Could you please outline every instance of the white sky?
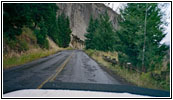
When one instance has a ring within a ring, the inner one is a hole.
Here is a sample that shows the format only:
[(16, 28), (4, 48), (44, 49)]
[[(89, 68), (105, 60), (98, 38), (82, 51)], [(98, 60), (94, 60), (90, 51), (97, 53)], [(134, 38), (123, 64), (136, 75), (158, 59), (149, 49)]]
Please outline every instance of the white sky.
[[(166, 12), (166, 16), (167, 20), (165, 21), (169, 22), (168, 26), (166, 26), (166, 32), (164, 33), (168, 33), (167, 34), (163, 40), (162, 39), (161, 43), (168, 42), (166, 43), (170, 42), (171, 26), (170, 24), (171, 24), (170, 16), (171, 14), (171, 9), (170, 2), (169, 4), (166, 8), (162, 9), (162, 10)], [(120, 3), (116, 2), (114, 3), (105, 3), (105, 5), (109, 6), (111, 8), (118, 13), (119, 13), (119, 8), (126, 4), (127, 3)]]

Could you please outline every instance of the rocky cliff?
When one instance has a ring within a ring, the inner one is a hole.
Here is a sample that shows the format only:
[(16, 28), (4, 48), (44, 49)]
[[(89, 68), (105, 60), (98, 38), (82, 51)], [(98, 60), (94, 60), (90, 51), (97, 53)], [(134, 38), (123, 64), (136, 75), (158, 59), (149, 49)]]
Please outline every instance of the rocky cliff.
[[(59, 10), (57, 12), (57, 16), (63, 12), (68, 16), (69, 16), (70, 22), (70, 26), (72, 30), (72, 33), (71, 46), (77, 48), (85, 47), (83, 46), (77, 47), (73, 45), (77, 45), (75, 44), (72, 43), (78, 43), (73, 41), (78, 41), (82, 42), (77, 44), (78, 46), (79, 44), (83, 45), (84, 44), (83, 42), (85, 39), (84, 35), (88, 26), (91, 14), (94, 18), (96, 18), (101, 14), (105, 12), (107, 10), (109, 17), (110, 15), (110, 21), (111, 19), (114, 28), (116, 29), (118, 28), (117, 21), (118, 14), (112, 10), (112, 9), (108, 7), (103, 4), (99, 3), (57, 3), (57, 5), (59, 8)], [(79, 40), (75, 40), (76, 38), (77, 36)], [(75, 39), (74, 37), (75, 35)]]

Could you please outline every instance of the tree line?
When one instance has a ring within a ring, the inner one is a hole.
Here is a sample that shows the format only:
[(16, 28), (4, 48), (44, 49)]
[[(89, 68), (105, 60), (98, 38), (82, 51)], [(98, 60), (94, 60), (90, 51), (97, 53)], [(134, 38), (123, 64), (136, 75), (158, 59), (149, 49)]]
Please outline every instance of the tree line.
[(119, 28), (115, 31), (107, 13), (100, 15), (100, 17), (95, 19), (93, 19), (91, 15), (91, 17), (87, 31), (86, 36), (85, 34), (86, 39), (85, 41), (86, 49), (94, 49), (104, 51), (118, 51), (119, 61), (122, 64), (129, 62), (134, 66), (139, 69), (145, 71), (151, 71), (157, 68), (163, 67), (162, 66), (162, 62), (164, 55), (165, 57), (166, 52), (165, 52), (168, 48), (169, 47), (164, 44), (160, 44), (161, 40), (165, 37), (164, 26), (162, 25), (166, 25), (165, 21), (163, 20), (164, 14), (159, 7), (159, 4), (155, 3), (129, 3), (122, 9), (120, 9), (120, 17), (118, 18), (118, 22)]
[(112, 51), (114, 50), (115, 38), (116, 38), (115, 35), (116, 35), (114, 29), (110, 20), (109, 19), (108, 13), (106, 11), (105, 14), (99, 16), (99, 18), (95, 19), (91, 18), (93, 17), (91, 16), (89, 24), (87, 31), (87, 33), (85, 35), (86, 38), (85, 43), (86, 49), (94, 49), (104, 51)]
[(56, 18), (56, 14), (58, 9), (58, 7), (56, 4), (50, 3), (4, 3), (3, 6), (3, 31), (4, 37), (10, 39), (10, 40), (14, 40), (16, 39), (15, 37), (22, 34), (22, 29), (24, 26), (28, 27), (33, 30), (35, 35), (37, 39), (37, 42), (41, 48), (49, 48), (48, 41), (46, 38), (47, 35), (51, 37), (60, 47), (68, 47), (70, 40), (70, 32), (71, 34), (70, 23), (68, 17), (63, 14), (63, 13)]

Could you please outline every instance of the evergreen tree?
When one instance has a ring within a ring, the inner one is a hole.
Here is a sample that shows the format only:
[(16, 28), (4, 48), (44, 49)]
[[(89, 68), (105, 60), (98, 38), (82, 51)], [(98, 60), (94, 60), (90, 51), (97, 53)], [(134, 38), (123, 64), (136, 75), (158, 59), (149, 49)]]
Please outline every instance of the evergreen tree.
[(27, 5), (30, 6), (30, 15), (32, 19), (32, 21), (33, 21), (35, 25), (34, 24), (35, 29), (38, 24), (42, 19), (43, 18), (45, 22), (46, 27), (49, 28), (49, 25), (50, 27), (52, 23), (55, 22), (56, 18), (56, 11), (58, 10), (58, 6), (57, 8), (56, 4), (46, 3), (32, 3)]
[[(35, 31), (37, 35), (36, 35), (38, 43), (41, 47), (49, 48), (47, 47), (48, 43), (46, 39), (46, 35), (54, 36), (50, 34), (57, 32), (55, 26), (56, 28), (56, 12), (58, 8), (56, 5), (57, 4), (53, 4), (47, 3), (48, 4), (42, 3), (23, 3), (25, 4), (17, 3), (4, 3), (4, 6), (3, 11), (4, 9), (3, 18), (3, 28), (4, 36), (7, 38), (11, 39), (15, 39), (15, 36), (19, 35), (23, 32), (22, 31), (23, 26), (29, 27)], [(42, 33), (38, 35), (37, 33)]]
[(50, 35), (56, 33), (56, 29), (53, 27), (56, 27), (56, 23), (55, 25), (56, 19), (56, 12), (58, 8), (56, 5), (57, 4), (47, 4), (35, 3), (33, 4), (29, 4), (32, 9), (30, 11), (30, 15), (32, 19), (32, 20), (34, 23), (34, 30), (36, 30), (37, 34), (36, 32), (37, 41), (40, 46), (40, 47), (45, 48), (47, 48), (48, 50), (49, 45), (48, 47), (48, 42), (46, 38), (47, 34), (48, 35), (51, 37), (54, 35)]
[(62, 14), (58, 16), (57, 22), (57, 26), (58, 30), (57, 28), (58, 32), (57, 34), (58, 40), (58, 45), (61, 47), (68, 47), (70, 42), (70, 38), (71, 40), (70, 36), (71, 32), (72, 32), (70, 28), (70, 22), (68, 17), (64, 15), (66, 14), (63, 13)]
[(93, 44), (97, 41), (94, 41), (94, 37), (96, 30), (97, 29), (99, 24), (97, 19), (94, 20), (92, 16), (91, 15), (89, 25), (87, 31), (87, 33), (85, 35), (86, 38), (85, 43), (86, 49), (95, 49), (95, 44)]
[[(116, 41), (120, 44), (119, 48), (114, 48), (117, 50), (127, 55), (128, 56), (122, 56), (122, 58), (120, 56), (120, 61), (122, 60), (122, 62), (131, 62), (134, 66), (138, 66), (136, 65), (142, 60), (138, 59), (138, 57), (141, 47), (142, 49), (142, 45), (141, 43), (143, 39), (142, 40), (143, 34), (143, 30), (145, 11), (141, 3), (140, 5), (139, 3), (138, 8), (137, 10), (136, 6), (137, 8), (136, 4), (130, 3), (131, 4), (127, 4), (126, 8), (124, 10), (120, 10), (121, 14), (121, 19), (119, 19), (119, 21), (120, 29), (116, 32), (119, 38), (119, 41)], [(142, 15), (140, 14), (142, 11)], [(121, 54), (120, 52), (119, 54)]]
[(20, 35), (22, 32), (21, 28), (25, 25), (27, 25), (30, 19), (28, 16), (29, 16), (29, 12), (28, 12), (30, 8), (29, 7), (27, 4), (13, 3), (4, 3), (3, 6), (3, 32), (5, 37), (6, 35), (6, 37), (11, 39), (15, 39), (16, 34), (17, 35)]
[(115, 38), (115, 33), (111, 22), (107, 13), (106, 11), (105, 13), (106, 14), (100, 15), (99, 19), (93, 20), (92, 16), (90, 19), (89, 25), (87, 31), (86, 35), (85, 33), (86, 41), (85, 39), (86, 49), (94, 49), (104, 51), (112, 51), (114, 50)]
[(146, 25), (147, 32), (146, 39), (146, 43), (145, 60), (144, 58), (145, 63), (145, 67), (149, 67), (146, 69), (153, 70), (154, 68), (158, 68), (162, 66), (162, 62), (164, 55), (165, 57), (166, 52), (165, 52), (168, 48), (169, 47), (164, 44), (162, 44), (160, 43), (163, 38), (164, 38), (166, 34), (164, 32), (164, 27), (162, 25), (166, 23), (162, 20), (164, 14), (165, 13), (161, 12), (161, 8), (158, 7), (158, 4), (154, 3), (150, 3), (152, 4), (148, 4), (147, 15), (147, 27)]
[[(120, 41), (117, 41), (122, 45), (119, 49), (115, 48), (127, 56), (121, 56), (126, 59), (123, 59), (124, 62), (130, 62), (135, 66), (139, 66), (141, 69), (142, 65), (142, 55), (144, 55), (144, 65), (146, 69), (150, 69), (151, 70), (155, 68), (157, 66), (155, 65), (160, 66), (162, 60), (164, 55), (165, 55), (164, 51), (168, 48), (164, 45), (162, 44), (160, 44), (160, 42), (164, 37), (165, 36), (163, 28), (161, 25), (163, 24), (163, 21), (161, 20), (163, 16), (163, 14), (158, 6), (158, 4), (153, 3), (149, 4), (141, 3), (128, 3), (124, 10), (120, 10), (121, 18), (121, 20), (119, 20), (120, 29), (117, 31), (117, 35), (118, 35)], [(145, 17), (146, 17), (146, 34), (144, 34), (145, 32), (144, 30), (145, 26)], [(145, 51), (143, 51), (143, 47), (145, 46)], [(146, 14), (148, 15), (145, 16), (145, 13)], [(145, 44), (144, 42), (145, 39)]]
[(115, 38), (115, 34), (112, 24), (110, 20), (107, 12), (104, 13), (106, 14), (101, 15), (99, 21), (100, 23), (98, 28), (97, 29), (97, 34), (98, 32), (97, 36), (98, 35), (96, 39), (99, 39), (96, 41), (100, 41), (97, 43), (100, 43), (96, 46), (98, 46), (98, 50), (105, 51), (112, 51), (114, 50)]
[(35, 33), (37, 38), (37, 42), (40, 46), (40, 47), (48, 49), (49, 47), (48, 40), (46, 39), (47, 31), (48, 31), (45, 25), (44, 21), (42, 21), (43, 19), (42, 17), (41, 20), (39, 24), (38, 25), (40, 28), (40, 30), (38, 29), (35, 30)]

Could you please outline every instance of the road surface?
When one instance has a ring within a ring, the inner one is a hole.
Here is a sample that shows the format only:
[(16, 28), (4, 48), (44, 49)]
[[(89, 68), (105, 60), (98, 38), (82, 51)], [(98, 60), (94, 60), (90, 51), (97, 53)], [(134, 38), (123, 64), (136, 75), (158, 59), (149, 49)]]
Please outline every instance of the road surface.
[(105, 71), (93, 60), (86, 54), (82, 51), (78, 50), (66, 50), (56, 54), (43, 58), (34, 61), (23, 65), (14, 67), (3, 71), (3, 93), (5, 93), (16, 90), (25, 89), (38, 89), (42, 88), (48, 83), (58, 83), (62, 82), (69, 83), (87, 83), (108, 84), (113, 84), (120, 85), (121, 83), (110, 75)]
[[(37, 91), (38, 90), (43, 89), (44, 93), (48, 93), (45, 91), (48, 89), (60, 91), (63, 90), (68, 90), (64, 93), (66, 93), (70, 90), (74, 92), (73, 90), (90, 91), (103, 91), (101, 92), (127, 93), (143, 95), (149, 96), (168, 97), (170, 96), (170, 92), (168, 91), (154, 90), (152, 89), (142, 88), (130, 85), (126, 82), (121, 80), (121, 78), (117, 76), (111, 74), (111, 75), (106, 72), (110, 73), (108, 70), (102, 69), (104, 67), (101, 67), (85, 53), (83, 51), (79, 50), (65, 50), (60, 52), (53, 55), (36, 60), (26, 64), (10, 68), (10, 69), (3, 70), (3, 94), (8, 95), (10, 95), (7, 93), (11, 93), (15, 95), (15, 93), (20, 93), (16, 90), (26, 91), (25, 94), (29, 93), (34, 89), (33, 93)], [(13, 93), (11, 92), (16, 91)], [(30, 89), (32, 90), (27, 90)], [(22, 93), (24, 92), (19, 92)], [(21, 95), (23, 94), (18, 94)]]

